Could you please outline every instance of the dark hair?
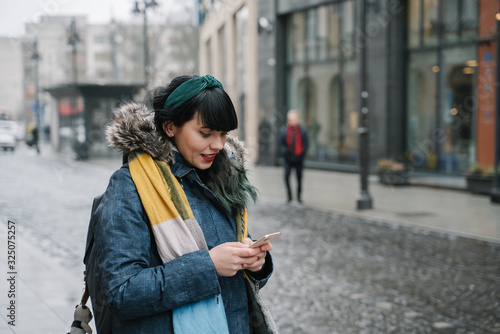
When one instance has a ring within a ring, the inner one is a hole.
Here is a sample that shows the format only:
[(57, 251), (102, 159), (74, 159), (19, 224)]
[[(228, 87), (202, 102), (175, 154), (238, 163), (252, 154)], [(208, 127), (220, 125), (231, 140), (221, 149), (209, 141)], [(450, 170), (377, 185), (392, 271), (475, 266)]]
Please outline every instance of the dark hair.
[(154, 90), (152, 98), (152, 105), (155, 113), (154, 120), (156, 128), (164, 138), (170, 139), (163, 130), (163, 124), (166, 122), (171, 122), (176, 126), (180, 127), (193, 118), (197, 112), (204, 125), (213, 130), (218, 131), (228, 132), (237, 128), (238, 124), (235, 108), (228, 94), (223, 90), (217, 87), (206, 88), (194, 96), (183, 103), (178, 107), (171, 110), (164, 108), (165, 102), (172, 92), (183, 83), (190, 79), (198, 77), (198, 76), (183, 75), (175, 78), (166, 86), (160, 86)]

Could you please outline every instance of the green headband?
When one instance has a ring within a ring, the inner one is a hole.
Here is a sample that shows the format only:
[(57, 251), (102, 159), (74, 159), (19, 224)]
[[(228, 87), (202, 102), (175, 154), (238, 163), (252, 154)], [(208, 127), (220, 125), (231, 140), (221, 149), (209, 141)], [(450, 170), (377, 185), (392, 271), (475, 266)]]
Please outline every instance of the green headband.
[(206, 75), (204, 76), (190, 79), (178, 86), (169, 96), (165, 102), (164, 109), (172, 110), (178, 107), (186, 101), (193, 97), (204, 89), (212, 87), (217, 87), (224, 90), (222, 84), (216, 79), (210, 75)]

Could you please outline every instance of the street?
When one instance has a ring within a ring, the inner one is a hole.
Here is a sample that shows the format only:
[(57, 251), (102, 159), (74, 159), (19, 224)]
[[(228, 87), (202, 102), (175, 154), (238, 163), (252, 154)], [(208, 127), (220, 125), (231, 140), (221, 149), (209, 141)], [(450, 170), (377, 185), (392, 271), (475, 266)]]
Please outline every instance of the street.
[[(269, 305), (282, 334), (313, 333), (500, 333), (500, 244), (433, 231), (418, 227), (405, 226), (352, 216), (332, 210), (318, 210), (262, 197), (249, 211), (250, 232), (254, 238), (270, 232), (281, 231), (282, 236), (273, 243), (274, 275), (262, 292)], [(83, 265), (82, 261), (92, 198), (105, 190), (111, 173), (121, 165), (118, 158), (107, 164), (80, 161), (50, 152), (44, 147), (40, 156), (33, 150), (20, 146), (16, 152), (0, 152), (0, 264), (2, 275), (0, 289), (0, 333), (66, 333), (71, 325), (73, 310), (81, 295)], [(16, 226), (16, 269), (11, 271), (8, 266), (8, 226)], [(8, 306), (14, 299), (16, 307), (15, 318), (16, 326), (9, 325)], [(10, 286), (8, 280), (15, 275), (17, 298), (8, 297)], [(282, 187), (280, 178), (277, 187)]]

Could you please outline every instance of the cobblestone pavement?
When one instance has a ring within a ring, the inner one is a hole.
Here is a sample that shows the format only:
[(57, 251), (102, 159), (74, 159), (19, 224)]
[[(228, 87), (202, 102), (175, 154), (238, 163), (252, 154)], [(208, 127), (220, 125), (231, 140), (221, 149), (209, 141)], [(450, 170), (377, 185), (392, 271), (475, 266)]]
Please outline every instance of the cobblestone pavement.
[[(274, 244), (275, 273), (262, 293), (268, 302), (282, 334), (318, 333), (322, 334), (343, 333), (500, 333), (500, 244), (455, 236), (423, 229), (353, 217), (335, 212), (309, 209), (298, 205), (288, 205), (264, 198), (250, 208), (250, 231), (255, 238), (268, 232), (281, 231), (282, 235)], [(43, 261), (44, 257), (61, 262), (63, 269), (56, 272), (44, 272), (44, 278), (54, 283), (46, 288), (46, 293), (57, 299), (68, 282), (62, 278), (61, 270), (66, 270), (71, 277), (81, 278), (83, 251), (92, 197), (103, 191), (114, 168), (52, 158), (41, 157), (21, 151), (9, 156), (0, 156), (0, 228), (5, 229), (7, 219), (15, 219), (20, 227), (20, 238), (42, 254), (36, 261)], [(44, 298), (44, 306), (58, 313), (59, 323), (45, 333), (56, 333), (70, 316), (67, 311), (74, 307), (75, 299), (68, 298), (67, 307), (58, 303), (58, 310), (53, 309), (51, 300)], [(20, 258), (25, 268), (20, 278), (27, 277), (31, 259), (20, 254)], [(20, 288), (37, 290), (39, 283), (25, 280)], [(19, 314), (19, 322), (28, 321), (30, 314)], [(0, 304), (5, 305), (5, 293), (0, 293)], [(20, 306), (30, 303), (29, 299), (19, 300)], [(80, 291), (76, 289), (74, 296), (78, 299)], [(0, 334), (5, 329), (0, 321)], [(43, 267), (38, 263), (32, 267)]]
[(334, 213), (323, 212), (269, 201), (262, 201), (250, 210), (253, 235), (280, 230), (283, 236), (274, 242), (273, 255), (275, 263), (275, 275), (261, 292), (268, 301), (282, 333), (500, 333), (500, 244), (456, 237), (420, 229), (364, 220)]

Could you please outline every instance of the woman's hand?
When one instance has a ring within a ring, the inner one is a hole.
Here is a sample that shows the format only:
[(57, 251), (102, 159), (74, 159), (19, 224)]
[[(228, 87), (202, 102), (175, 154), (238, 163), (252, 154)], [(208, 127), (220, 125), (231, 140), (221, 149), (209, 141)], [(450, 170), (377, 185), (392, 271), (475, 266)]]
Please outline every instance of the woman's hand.
[[(264, 265), (266, 256), (266, 252), (272, 250), (272, 246), (271, 243), (267, 243), (257, 248), (252, 248), (260, 251), (258, 252), (260, 253), (256, 254), (256, 255), (258, 259), (253, 263), (244, 266), (244, 269), (247, 269), (253, 272), (255, 272), (261, 270), (263, 265)], [(242, 242), (244, 244), (250, 246), (253, 241), (249, 238), (245, 238)]]
[(272, 249), (272, 245), (268, 244), (264, 245), (259, 248), (248, 248), (252, 241), (250, 238), (246, 238), (242, 243), (236, 242), (230, 242), (219, 245), (211, 249), (209, 253), (219, 276), (228, 276), (226, 277), (234, 276), (239, 270), (246, 269), (253, 271), (257, 271), (261, 269), (265, 261), (266, 251)]

